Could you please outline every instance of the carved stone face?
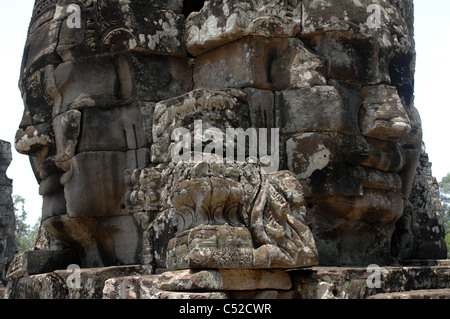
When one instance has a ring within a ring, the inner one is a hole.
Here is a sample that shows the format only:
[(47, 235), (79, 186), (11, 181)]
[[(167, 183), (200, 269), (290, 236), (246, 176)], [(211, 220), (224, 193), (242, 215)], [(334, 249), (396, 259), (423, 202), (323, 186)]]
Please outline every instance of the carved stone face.
[(371, 1), (306, 1), (207, 1), (203, 10), (190, 16), (187, 21), (186, 38), (189, 52), (197, 56), (194, 74), (194, 86), (220, 88), (233, 87), (246, 88), (251, 105), (253, 96), (265, 94), (265, 109), (269, 103), (275, 118), (273, 123), (280, 128), (284, 141), (285, 166), (302, 181), (308, 203), (307, 223), (314, 231), (321, 264), (364, 264), (372, 262), (389, 262), (389, 246), (395, 223), (402, 214), (408, 201), (419, 156), (422, 136), (420, 118), (413, 104), (414, 46), (412, 20), (412, 1), (381, 1), (377, 6)]
[[(303, 1), (302, 36), (325, 62), (328, 87), (308, 89), (298, 92), (282, 92), (281, 99), (290, 109), (287, 113), (291, 118), (286, 122), (297, 131), (286, 141), (288, 165), (307, 186), (309, 197), (309, 224), (316, 236), (321, 262), (325, 264), (345, 264), (375, 262), (389, 262), (389, 247), (395, 221), (402, 215), (410, 194), (413, 180), (419, 157), (422, 137), (420, 118), (413, 104), (414, 41), (412, 31), (411, 8), (407, 2), (394, 2), (382, 1), (370, 11), (371, 1)], [(302, 133), (298, 124), (307, 112), (308, 123)], [(366, 20), (379, 13), (378, 26), (374, 27)]]
[[(150, 165), (151, 127), (146, 127), (152, 115), (154, 103), (190, 91), (192, 72), (181, 41), (184, 25), (181, 1), (170, 3), (151, 1), (144, 5), (137, 0), (125, 5), (119, 1), (87, 1), (77, 3), (79, 10), (72, 13), (67, 1), (36, 1), (25, 50), (20, 84), (25, 104), (25, 113), (16, 136), (16, 150), (29, 156), (40, 185), (40, 192), (43, 197), (43, 226), (67, 245), (78, 250), (83, 266), (139, 263), (139, 253), (142, 230), (127, 209), (124, 170)], [(79, 22), (79, 27), (71, 27), (70, 22)]]
[[(367, 10), (373, 1), (266, 0), (152, 1), (85, 0), (79, 3), (81, 10), (81, 28), (68, 28), (67, 4), (62, 1), (37, 1), (26, 45), (21, 80), (25, 111), (16, 139), (16, 150), (29, 156), (41, 186), (40, 191), (44, 198), (43, 223), (47, 230), (79, 252), (86, 265), (128, 264), (140, 261), (141, 234), (155, 217), (146, 218), (144, 223), (128, 207), (124, 171), (162, 163), (164, 157), (150, 158), (155, 149), (153, 119), (155, 104), (200, 88), (220, 90), (236, 88), (242, 91), (249, 109), (248, 122), (250, 127), (279, 127), (281, 132), (281, 169), (289, 169), (302, 183), (308, 205), (306, 220), (313, 231), (322, 264), (362, 264), (373, 261), (382, 263), (388, 260), (390, 238), (396, 221), (401, 215), (408, 200), (420, 150), (421, 136), (420, 119), (413, 105), (414, 43), (412, 32), (412, 1), (380, 1), (374, 12)], [(375, 17), (376, 27), (367, 21)]]

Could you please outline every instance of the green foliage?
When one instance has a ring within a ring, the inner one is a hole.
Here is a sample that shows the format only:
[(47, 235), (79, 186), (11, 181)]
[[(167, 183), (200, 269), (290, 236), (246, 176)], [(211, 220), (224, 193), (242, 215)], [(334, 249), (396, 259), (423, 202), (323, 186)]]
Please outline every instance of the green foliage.
[(443, 209), (444, 225), (446, 234), (447, 254), (448, 258), (450, 258), (450, 173), (442, 179), (443, 180), (439, 183), (440, 193), (440, 199)]
[(35, 225), (31, 226), (26, 222), (27, 216), (25, 209), (25, 204), (26, 200), (18, 194), (13, 196), (14, 203), (14, 207), (16, 222), (16, 228), (15, 237), (18, 253), (22, 253), (29, 250), (33, 249), (38, 232), (39, 231), (40, 221), (37, 221)]

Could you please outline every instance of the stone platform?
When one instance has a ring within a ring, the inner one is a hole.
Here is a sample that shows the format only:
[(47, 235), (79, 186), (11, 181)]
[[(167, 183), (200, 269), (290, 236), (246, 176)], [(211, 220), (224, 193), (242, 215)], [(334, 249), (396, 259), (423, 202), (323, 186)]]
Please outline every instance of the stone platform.
[(405, 263), (409, 265), (383, 267), (379, 268), (379, 284), (375, 285), (373, 279), (377, 274), (375, 269), (343, 267), (314, 267), (310, 269), (292, 271), (290, 274), (293, 281), (293, 289), (295, 293), (295, 297), (299, 299), (365, 299), (382, 294), (401, 293), (410, 291), (443, 289), (450, 288), (450, 260), (436, 260), (432, 261), (412, 261)]
[(379, 294), (369, 297), (369, 299), (450, 299), (450, 289), (433, 289), (429, 290), (417, 290), (402, 292)]
[(434, 260), (432, 261), (408, 262), (404, 265), (379, 268), (379, 283), (372, 281), (375, 272), (362, 267), (314, 267), (297, 270), (240, 270), (236, 269), (206, 270), (190, 270), (168, 271), (157, 274), (151, 274), (149, 269), (141, 266), (129, 266), (85, 269), (80, 269), (78, 285), (74, 285), (73, 273), (66, 270), (57, 270), (43, 274), (30, 275), (14, 279), (8, 283), (7, 298), (14, 299), (219, 299), (450, 299), (450, 260)]

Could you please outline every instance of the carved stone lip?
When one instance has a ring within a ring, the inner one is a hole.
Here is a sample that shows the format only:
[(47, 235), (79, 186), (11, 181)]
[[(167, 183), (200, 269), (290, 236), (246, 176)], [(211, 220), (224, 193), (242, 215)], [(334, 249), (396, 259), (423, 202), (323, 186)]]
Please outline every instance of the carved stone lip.
[(64, 185), (68, 183), (72, 177), (73, 175), (73, 170), (71, 169), (67, 172), (63, 173), (60, 179), (60, 184)]
[(60, 174), (61, 170), (57, 167), (55, 163), (54, 156), (48, 156), (49, 148), (44, 148), (40, 151), (35, 153), (32, 157), (34, 160), (33, 166), (33, 170), (35, 173), (42, 181), (47, 179), (51, 176), (55, 174)]
[(49, 175), (46, 179), (41, 182), (39, 188), (39, 194), (44, 196), (50, 194), (59, 189), (63, 187), (60, 181), (61, 177), (64, 174), (58, 173), (57, 174), (53, 174)]
[(383, 190), (393, 192), (399, 191), (403, 189), (403, 183), (399, 174), (391, 172), (384, 172), (376, 169), (366, 168), (366, 178), (363, 185), (365, 189), (372, 189)]
[(404, 207), (404, 201), (402, 196), (400, 193), (388, 192), (384, 190), (374, 189), (368, 189), (370, 188), (364, 190), (364, 195), (355, 201), (355, 207), (366, 208), (359, 213), (353, 212), (349, 215), (357, 220), (365, 221), (369, 223), (379, 223), (387, 225), (398, 220), (403, 213)]
[[(368, 155), (360, 164), (365, 167), (373, 168), (381, 172), (392, 173), (397, 173), (401, 171), (406, 165), (405, 154), (403, 150), (397, 143), (393, 143), (389, 146), (383, 145), (387, 141), (371, 139), (368, 142), (369, 148)], [(379, 142), (382, 145), (378, 145)]]

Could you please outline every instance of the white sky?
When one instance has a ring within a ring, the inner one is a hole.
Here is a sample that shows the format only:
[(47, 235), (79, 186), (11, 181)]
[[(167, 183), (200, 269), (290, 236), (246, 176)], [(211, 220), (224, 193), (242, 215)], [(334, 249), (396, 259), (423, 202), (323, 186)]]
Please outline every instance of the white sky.
[[(417, 60), (415, 88), (415, 105), (421, 114), (424, 138), (434, 174), (439, 181), (450, 172), (450, 147), (447, 139), (450, 134), (450, 100), (447, 95), (450, 91), (447, 78), (450, 74), (450, 64), (449, 60), (450, 44), (449, 40), (450, 32), (450, 0), (415, 0), (415, 25)], [(26, 38), (28, 25), (30, 21), (34, 0), (0, 0), (0, 41), (1, 45), (0, 56), (1, 69), (0, 80), (1, 107), (0, 118), (0, 139), (10, 141), (13, 147), (15, 133), (22, 117), (23, 106), (18, 86), (18, 80), (23, 50)], [(27, 157), (19, 154), (13, 149), (13, 161), (7, 173), (14, 182), (14, 188), (13, 193), (24, 197), (27, 201), (26, 210), (28, 214), (30, 224), (34, 224), (41, 214), (42, 200), (38, 193), (38, 186), (31, 169)]]

